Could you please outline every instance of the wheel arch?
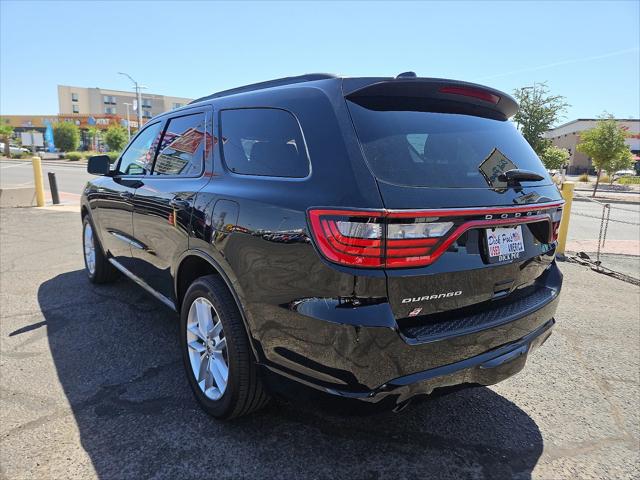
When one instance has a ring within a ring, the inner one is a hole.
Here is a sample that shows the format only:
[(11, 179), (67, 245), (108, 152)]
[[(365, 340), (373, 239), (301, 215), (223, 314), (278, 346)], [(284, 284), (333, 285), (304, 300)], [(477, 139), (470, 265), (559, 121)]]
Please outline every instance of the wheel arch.
[(219, 276), (223, 281), (234, 299), (244, 325), (254, 357), (258, 362), (262, 358), (258, 353), (256, 346), (256, 341), (253, 336), (241, 300), (228, 275), (220, 264), (209, 254), (200, 250), (186, 250), (179, 258), (176, 264), (174, 279), (174, 287), (176, 303), (176, 310), (180, 313), (182, 306), (182, 300), (190, 284), (196, 279), (206, 275), (214, 274)]

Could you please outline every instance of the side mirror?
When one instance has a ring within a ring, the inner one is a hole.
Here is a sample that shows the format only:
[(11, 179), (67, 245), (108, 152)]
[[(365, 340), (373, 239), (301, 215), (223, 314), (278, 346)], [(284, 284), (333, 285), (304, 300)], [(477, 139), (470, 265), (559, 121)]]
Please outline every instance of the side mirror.
[(94, 175), (108, 175), (110, 172), (110, 157), (107, 155), (96, 155), (88, 158), (87, 172)]

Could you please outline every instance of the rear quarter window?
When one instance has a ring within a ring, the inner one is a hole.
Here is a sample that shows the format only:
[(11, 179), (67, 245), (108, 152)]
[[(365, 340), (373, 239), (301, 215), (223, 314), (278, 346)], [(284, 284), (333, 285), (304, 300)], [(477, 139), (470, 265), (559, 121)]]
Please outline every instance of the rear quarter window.
[(242, 109), (221, 110), (220, 117), (223, 161), (228, 169), (236, 174), (297, 178), (304, 178), (310, 174), (310, 165), (301, 130), (297, 120), (291, 113), (284, 110), (271, 108), (248, 108)]

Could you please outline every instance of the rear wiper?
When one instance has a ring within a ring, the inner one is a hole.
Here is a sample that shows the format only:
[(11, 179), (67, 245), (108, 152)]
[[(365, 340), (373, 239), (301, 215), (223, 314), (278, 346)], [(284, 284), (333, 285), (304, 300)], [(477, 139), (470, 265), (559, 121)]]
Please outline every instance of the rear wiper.
[(511, 169), (501, 173), (498, 177), (498, 181), (505, 182), (509, 185), (518, 184), (522, 181), (539, 181), (544, 180), (544, 177), (532, 171), (520, 169)]

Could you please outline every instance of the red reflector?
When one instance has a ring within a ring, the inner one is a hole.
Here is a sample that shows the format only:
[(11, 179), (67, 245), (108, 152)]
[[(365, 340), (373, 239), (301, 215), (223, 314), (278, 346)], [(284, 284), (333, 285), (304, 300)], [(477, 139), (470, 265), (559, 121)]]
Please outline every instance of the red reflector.
[(459, 95), (476, 98), (485, 101), (495, 104), (499, 103), (500, 97), (485, 90), (467, 87), (459, 86), (446, 86), (439, 89), (439, 93), (452, 94)]

